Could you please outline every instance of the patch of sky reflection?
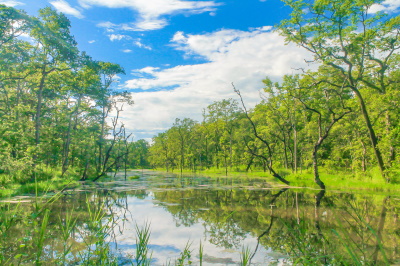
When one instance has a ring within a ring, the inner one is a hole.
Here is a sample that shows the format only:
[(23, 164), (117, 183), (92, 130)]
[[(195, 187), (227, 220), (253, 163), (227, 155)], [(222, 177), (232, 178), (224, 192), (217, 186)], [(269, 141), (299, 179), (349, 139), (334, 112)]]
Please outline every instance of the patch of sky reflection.
[[(136, 235), (135, 226), (143, 227), (146, 223), (150, 223), (151, 233), (149, 247), (152, 253), (152, 261), (151, 265), (165, 265), (170, 261), (173, 263), (184, 249), (188, 242), (191, 243), (192, 259), (195, 264), (198, 259), (198, 252), (201, 239), (204, 246), (204, 265), (238, 265), (240, 261), (240, 248), (235, 248), (229, 249), (217, 246), (208, 241), (207, 234), (202, 221), (200, 220), (189, 226), (180, 225), (168, 211), (164, 208), (165, 204), (154, 199), (154, 195), (151, 191), (146, 198), (140, 199), (129, 195), (127, 199), (128, 212), (132, 214), (132, 218), (125, 221), (123, 233), (116, 229), (116, 248), (120, 253), (120, 262), (122, 265), (125, 258), (127, 265), (130, 264), (129, 259), (130, 255), (134, 255), (136, 247), (135, 238)], [(275, 259), (267, 255), (272, 250), (267, 250), (263, 247), (259, 247), (258, 251), (255, 255), (252, 262), (256, 265), (265, 265)], [(253, 251), (257, 243), (257, 239), (246, 233), (241, 244), (250, 247)]]

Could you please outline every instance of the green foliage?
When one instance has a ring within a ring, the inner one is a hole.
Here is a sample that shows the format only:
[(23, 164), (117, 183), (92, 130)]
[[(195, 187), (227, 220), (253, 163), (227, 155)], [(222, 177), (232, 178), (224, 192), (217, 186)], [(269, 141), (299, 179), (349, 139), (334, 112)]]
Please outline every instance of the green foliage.
[[(122, 143), (127, 143), (128, 137), (117, 117), (111, 126), (107, 125), (106, 120), (111, 111), (121, 111), (120, 105), (124, 103), (133, 104), (128, 92), (116, 92), (112, 85), (117, 74), (124, 74), (122, 67), (117, 64), (93, 61), (88, 55), (79, 51), (75, 40), (70, 31), (70, 22), (66, 16), (49, 7), (39, 10), (37, 17), (31, 17), (21, 11), (0, 4), (0, 29), (2, 33), (0, 39), (0, 105), (0, 174), (8, 176), (0, 178), (1, 186), (7, 182), (26, 183), (35, 180), (49, 180), (52, 176), (48, 169), (61, 169), (61, 173), (51, 173), (57, 175), (76, 176), (82, 179), (104, 175), (107, 172), (120, 168), (123, 161), (127, 161), (129, 152)], [(30, 37), (30, 42), (24, 41), (17, 37), (24, 33)]]
[[(203, 111), (204, 120), (188, 127), (182, 126), (179, 119), (172, 128), (154, 137), (149, 153), (152, 166), (172, 171), (185, 168), (193, 172), (203, 171), (212, 168), (225, 175), (234, 171), (258, 171), (262, 169), (281, 180), (283, 171), (304, 179), (312, 170), (313, 178), (320, 188), (325, 188), (324, 183), (332, 183), (322, 175), (334, 175), (339, 172), (351, 179), (362, 179), (369, 183), (367, 176), (379, 176), (388, 183), (395, 184), (399, 179), (400, 116), (398, 111), (400, 107), (399, 81), (399, 40), (400, 28), (398, 12), (370, 12), (372, 6), (382, 1), (313, 1), (289, 0), (284, 2), (293, 10), (289, 18), (281, 21), (276, 30), (286, 38), (286, 42), (292, 42), (311, 52), (314, 61), (319, 64), (315, 71), (305, 71), (298, 75), (284, 75), (280, 83), (267, 78), (263, 80), (264, 90), (263, 101), (250, 110), (243, 105), (243, 112), (239, 109), (236, 101), (231, 99), (214, 102)], [(185, 134), (177, 135), (183, 127)], [(235, 89), (241, 99), (240, 91)]]

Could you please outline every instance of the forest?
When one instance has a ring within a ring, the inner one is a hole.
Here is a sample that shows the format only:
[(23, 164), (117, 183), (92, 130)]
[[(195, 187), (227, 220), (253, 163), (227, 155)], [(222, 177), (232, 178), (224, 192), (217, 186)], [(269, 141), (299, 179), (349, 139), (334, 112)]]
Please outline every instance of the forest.
[[(38, 17), (33, 17), (20, 10), (0, 5), (0, 42), (1, 46), (0, 59), (0, 187), (10, 183), (26, 183), (43, 180), (55, 175), (59, 177), (84, 180), (88, 178), (95, 180), (113, 170), (120, 168), (123, 160), (126, 169), (141, 160), (139, 150), (145, 148), (147, 144), (143, 141), (133, 142), (119, 119), (123, 106), (133, 104), (132, 97), (126, 92), (116, 91), (113, 84), (117, 75), (124, 74), (124, 70), (120, 65), (108, 62), (96, 61), (84, 52), (79, 51), (76, 41), (70, 32), (70, 22), (66, 16), (48, 7), (40, 10)], [(136, 149), (136, 155), (132, 155), (127, 166), (129, 150)]]
[(292, 9), (291, 16), (275, 27), (286, 40), (306, 49), (313, 55), (310, 70), (300, 69), (298, 74), (282, 76), (280, 82), (265, 77), (260, 102), (254, 107), (246, 106), (239, 88), (231, 84), (238, 97), (213, 102), (203, 110), (203, 120), (199, 122), (189, 118), (177, 118), (171, 128), (155, 136), (150, 144), (144, 140), (134, 141), (119, 117), (125, 105), (133, 105), (132, 93), (115, 89), (116, 77), (124, 73), (124, 68), (114, 63), (97, 61), (78, 49), (77, 43), (70, 32), (70, 22), (66, 16), (48, 7), (40, 10), (37, 17), (27, 15), (24, 11), (1, 5), (0, 106), (0, 184), (32, 182), (47, 178), (52, 175), (79, 180), (97, 180), (108, 173), (135, 168), (150, 168), (196, 172), (209, 169), (222, 169), (226, 176), (230, 172), (265, 171), (284, 184), (291, 184), (285, 176), (297, 177), (303, 170), (312, 173), (315, 183), (324, 190), (325, 185), (320, 175), (321, 171), (349, 173), (353, 176), (378, 176), (387, 183), (397, 183), (399, 170), (399, 52), (399, 17), (389, 13), (369, 13), (368, 9), (375, 1), (347, 2), (318, 1), (313, 3), (298, 1), (285, 1)]
[(368, 9), (373, 2), (342, 2), (318, 1), (312, 4), (301, 1), (285, 1), (293, 10), (290, 18), (281, 22), (277, 28), (287, 41), (295, 43), (313, 54), (313, 60), (307, 63), (314, 65), (315, 70), (301, 70), (299, 74), (283, 76), (280, 82), (273, 81), (267, 77), (263, 82), (264, 88), (261, 94), (262, 101), (250, 110), (242, 98), (240, 88), (233, 88), (239, 97), (215, 102), (203, 110), (203, 121), (197, 122), (189, 118), (177, 119), (172, 128), (156, 136), (150, 149), (150, 159), (152, 165), (169, 169), (181, 169), (224, 168), (226, 174), (230, 171), (248, 171), (252, 169), (263, 169), (285, 184), (291, 183), (281, 173), (297, 173), (304, 168), (313, 173), (315, 183), (324, 190), (325, 185), (320, 176), (320, 167), (332, 173), (348, 173), (352, 176), (363, 176), (365, 181), (373, 175), (389, 183), (398, 182), (399, 158), (399, 69), (399, 17), (383, 13), (369, 14)]

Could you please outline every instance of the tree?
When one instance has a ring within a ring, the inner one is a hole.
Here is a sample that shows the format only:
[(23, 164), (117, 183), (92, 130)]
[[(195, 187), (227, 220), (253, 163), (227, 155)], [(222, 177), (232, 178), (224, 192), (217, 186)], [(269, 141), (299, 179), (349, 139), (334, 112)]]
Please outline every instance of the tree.
[(55, 71), (62, 71), (69, 70), (72, 64), (76, 63), (79, 52), (77, 48), (77, 44), (70, 32), (70, 22), (65, 15), (47, 7), (43, 9), (39, 10), (39, 18), (30, 32), (36, 43), (33, 57), (32, 68), (39, 70), (39, 74), (37, 78), (32, 80), (37, 99), (35, 119), (35, 141), (36, 145), (39, 145), (40, 141), (42, 111), (44, 96), (44, 91), (46, 88), (46, 80), (49, 74)]
[(34, 20), (29, 16), (22, 11), (17, 10), (11, 7), (8, 7), (0, 3), (0, 47), (7, 43), (14, 41), (16, 37), (20, 36), (21, 34), (29, 32), (32, 26)]
[(238, 102), (232, 99), (217, 101), (207, 107), (207, 113), (205, 114), (206, 122), (208, 122), (210, 128), (213, 129), (214, 141), (216, 154), (217, 166), (219, 160), (218, 156), (218, 152), (222, 149), (223, 155), (222, 153), (224, 163), (225, 171), (226, 176), (228, 172), (228, 165), (231, 169), (233, 160), (234, 132), (237, 127), (237, 119), (239, 112)]
[(251, 126), (255, 139), (261, 142), (267, 149), (267, 157), (264, 155), (257, 152), (256, 148), (253, 148), (248, 145), (247, 145), (249, 152), (255, 156), (262, 158), (265, 162), (268, 169), (272, 174), (273, 176), (282, 182), (288, 185), (290, 184), (290, 182), (280, 175), (273, 167), (272, 161), (273, 159), (273, 150), (271, 144), (267, 139), (262, 137), (259, 132), (256, 125), (250, 116), (249, 113), (246, 108), (242, 97), (240, 91), (238, 90), (234, 87), (234, 90), (238, 95), (241, 101), (244, 112)]
[(184, 169), (187, 155), (190, 154), (192, 142), (191, 141), (191, 134), (194, 127), (196, 123), (195, 121), (189, 118), (186, 118), (182, 119), (176, 118), (175, 122), (172, 127), (170, 132), (172, 135), (171, 137), (175, 138), (176, 143), (178, 148), (179, 162), (180, 170), (182, 175), (183, 169)]
[[(117, 64), (93, 61), (87, 54), (79, 52), (76, 42), (70, 32), (70, 23), (66, 16), (50, 8), (40, 9), (38, 17), (31, 17), (20, 11), (0, 4), (0, 171), (12, 176), (18, 182), (25, 182), (28, 177), (40, 178), (42, 170), (60, 168), (63, 176), (71, 166), (75, 167), (71, 172), (81, 172), (83, 179), (103, 174), (117, 165), (124, 155), (120, 146), (126, 143), (125, 129), (118, 119), (124, 103), (133, 104), (128, 92), (116, 92), (112, 87), (115, 75), (123, 73), (123, 69)], [(30, 37), (30, 41), (23, 41), (19, 36), (24, 33)], [(109, 120), (109, 114), (114, 111), (116, 115)]]
[[(328, 137), (330, 132), (337, 122), (338, 122), (351, 112), (352, 110), (346, 101), (350, 98), (350, 94), (347, 88), (336, 88), (323, 83), (318, 80), (319, 76), (325, 77), (325, 76), (330, 74), (319, 73), (309, 73), (300, 80), (298, 76), (293, 77), (287, 76), (284, 79), (284, 85), (291, 96), (296, 99), (302, 104), (306, 111), (311, 113), (310, 118), (314, 120), (309, 123), (316, 122), (315, 134), (312, 152), (314, 175), (315, 182), (321, 189), (325, 189), (325, 183), (320, 179), (318, 167), (318, 153), (324, 142)], [(313, 115), (317, 118), (312, 118)]]
[(386, 175), (386, 168), (376, 132), (376, 126), (372, 123), (370, 106), (367, 106), (365, 99), (367, 92), (373, 91), (379, 94), (386, 94), (388, 89), (399, 82), (392, 74), (397, 68), (398, 56), (397, 52), (400, 48), (400, 27), (400, 17), (379, 12), (375, 13), (370, 12), (372, 5), (381, 3), (381, 1), (364, 0), (360, 1), (344, 0), (318, 0), (311, 2), (300, 0), (285, 0), (284, 2), (293, 9), (290, 19), (282, 21), (278, 27), (281, 33), (288, 42), (293, 42), (304, 48), (313, 54), (315, 62), (322, 64), (326, 68), (340, 74), (341, 80), (334, 80), (327, 78), (324, 82), (338, 88), (345, 87), (350, 89), (358, 100), (361, 113), (363, 117), (381, 174), (389, 183), (390, 179)]

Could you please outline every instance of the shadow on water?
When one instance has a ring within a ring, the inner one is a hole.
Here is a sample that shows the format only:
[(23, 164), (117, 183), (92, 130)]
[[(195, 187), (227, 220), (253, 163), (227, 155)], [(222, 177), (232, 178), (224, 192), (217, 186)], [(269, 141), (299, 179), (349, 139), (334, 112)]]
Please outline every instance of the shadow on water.
[(218, 265), (239, 264), (243, 247), (249, 248), (249, 260), (252, 265), (285, 264), (324, 265), (387, 265), (399, 263), (400, 228), (398, 222), (400, 202), (399, 196), (362, 194), (287, 188), (274, 188), (262, 180), (248, 180), (228, 178), (211, 179), (194, 177), (182, 178), (143, 171), (140, 178), (131, 181), (111, 180), (101, 183), (87, 183), (79, 190), (66, 192), (55, 199), (43, 198), (25, 198), (26, 202), (16, 203), (16, 199), (0, 202), (0, 265), (36, 264), (49, 265), (59, 264), (64, 265), (84, 264), (91, 265), (135, 265), (135, 255), (138, 248), (136, 228), (148, 223), (150, 228), (148, 245), (151, 265), (165, 265), (169, 262), (179, 261), (179, 257), (184, 255), (183, 251), (190, 242), (189, 258), (195, 265), (200, 262), (199, 243), (203, 243), (202, 261), (206, 264)]

